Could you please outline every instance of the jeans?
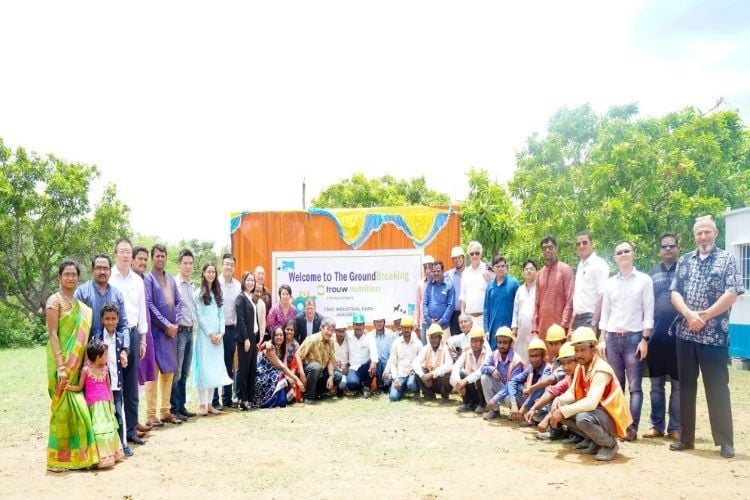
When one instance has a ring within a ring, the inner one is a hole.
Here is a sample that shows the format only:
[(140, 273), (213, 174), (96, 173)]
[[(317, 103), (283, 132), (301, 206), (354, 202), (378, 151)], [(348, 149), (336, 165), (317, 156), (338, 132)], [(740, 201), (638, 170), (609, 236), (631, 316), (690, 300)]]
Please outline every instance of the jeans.
[(192, 362), (193, 336), (192, 331), (178, 329), (177, 340), (177, 371), (175, 372), (171, 397), (171, 413), (181, 412), (185, 410), (186, 398), (186, 383), (189, 375)]
[(113, 390), (112, 393), (114, 401), (115, 417), (118, 423), (118, 432), (123, 448), (127, 447), (127, 444), (123, 420), (124, 410), (122, 390)]
[(383, 374), (387, 366), (387, 360), (379, 360), (377, 364), (377, 382), (379, 390), (383, 391), (393, 382), (389, 378), (388, 381), (384, 381)]
[(621, 386), (624, 390), (626, 378), (628, 384), (630, 400), (630, 410), (633, 422), (630, 428), (637, 430), (639, 423), (643, 399), (641, 384), (642, 378), (642, 365), (636, 350), (642, 336), (642, 332), (636, 332), (622, 337), (607, 333), (606, 344), (606, 354), (607, 360), (615, 373)]
[[(650, 377), (651, 388), (650, 392), (651, 410), (650, 419), (652, 427), (661, 433), (665, 433), (665, 414), (666, 396), (665, 391), (666, 377)], [(670, 385), (671, 387), (669, 401), (669, 422), (666, 428), (666, 432), (680, 432), (680, 397), (679, 382), (670, 378)]]
[(136, 437), (136, 426), (138, 419), (139, 396), (138, 369), (140, 358), (140, 335), (136, 327), (130, 330), (130, 342), (128, 358), (128, 366), (122, 369), (123, 376), (122, 387), (122, 393), (124, 404), (125, 419), (127, 428), (126, 433), (127, 437)]
[(369, 374), (370, 361), (368, 358), (357, 370), (353, 370), (350, 368), (346, 378), (346, 387), (350, 390), (358, 390), (363, 386), (369, 388), (372, 380), (372, 378)]
[(419, 386), (416, 374), (411, 374), (405, 377), (398, 377), (401, 386), (397, 388), (395, 383), (392, 384), (389, 395), (389, 399), (392, 401), (399, 401), (403, 396), (406, 390), (417, 394), (419, 390)]
[[(224, 362), (227, 374), (230, 379), (234, 379), (234, 354), (236, 346), (235, 337), (236, 326), (225, 326), (225, 333), (222, 339), (224, 352)], [(230, 384), (223, 386), (222, 396), (223, 405), (228, 406), (232, 404), (232, 384)], [(214, 390), (212, 404), (215, 408), (219, 403), (219, 392), (218, 388)]]
[(344, 375), (342, 370), (338, 368), (334, 367), (334, 385), (337, 387), (339, 395), (343, 395), (343, 391), (347, 388), (347, 375)]
[[(324, 368), (317, 362), (311, 362), (304, 365), (304, 370), (307, 380), (306, 387), (303, 398), (313, 400), (319, 395), (327, 392), (326, 384), (328, 378), (327, 371), (324, 372)], [(335, 369), (334, 370), (334, 386), (340, 386), (342, 379), (341, 372)]]

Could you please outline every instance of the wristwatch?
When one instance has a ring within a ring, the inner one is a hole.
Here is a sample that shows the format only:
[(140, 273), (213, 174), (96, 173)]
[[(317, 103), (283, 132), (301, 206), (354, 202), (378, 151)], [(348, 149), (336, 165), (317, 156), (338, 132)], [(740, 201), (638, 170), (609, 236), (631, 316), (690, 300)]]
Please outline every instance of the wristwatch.
[(651, 337), (649, 336), (642, 335), (642, 339), (646, 341), (647, 342), (649, 342)]

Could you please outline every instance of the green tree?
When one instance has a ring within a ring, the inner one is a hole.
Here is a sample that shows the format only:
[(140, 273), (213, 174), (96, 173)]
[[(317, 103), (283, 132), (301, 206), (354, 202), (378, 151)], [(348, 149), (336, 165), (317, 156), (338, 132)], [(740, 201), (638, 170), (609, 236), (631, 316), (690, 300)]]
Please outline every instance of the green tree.
[(193, 282), (200, 285), (200, 271), (204, 263), (210, 260), (214, 262), (217, 266), (217, 272), (221, 272), (221, 257), (226, 253), (232, 253), (228, 246), (223, 247), (219, 252), (214, 252), (214, 243), (210, 241), (203, 241), (196, 239), (182, 240), (175, 244), (164, 241), (156, 236), (139, 234), (135, 233), (132, 239), (134, 246), (142, 246), (148, 249), (149, 254), (153, 245), (158, 243), (164, 245), (167, 250), (168, 258), (165, 268), (167, 273), (175, 276), (179, 271), (178, 258), (179, 254), (182, 249), (188, 249), (192, 251), (194, 255), (194, 270), (192, 278)]
[(610, 258), (615, 241), (629, 238), (638, 249), (637, 264), (642, 270), (655, 261), (659, 233), (668, 230), (677, 232), (689, 247), (693, 217), (710, 213), (719, 219), (727, 207), (738, 208), (746, 205), (750, 197), (750, 136), (736, 111), (720, 111), (706, 115), (692, 108), (653, 118), (637, 118), (637, 107), (633, 104), (612, 108), (603, 115), (596, 114), (588, 105), (571, 110), (563, 109), (551, 118), (546, 137), (531, 136), (517, 156), (517, 169), (510, 186), (511, 193), (521, 204), (520, 226), (525, 235), (533, 241), (535, 248), (533, 255), (539, 256), (538, 242), (543, 234), (557, 235), (560, 259), (575, 262), (573, 242), (576, 232), (586, 228), (591, 232), (600, 253)]
[(317, 208), (353, 208), (387, 206), (434, 205), (446, 205), (450, 203), (449, 195), (428, 189), (424, 175), (409, 180), (396, 178), (390, 175), (369, 179), (363, 173), (354, 173), (352, 177), (331, 185), (320, 193), (318, 197), (312, 200), (311, 205)]
[(504, 187), (490, 179), (487, 171), (471, 168), (467, 174), (469, 185), (469, 192), (467, 198), (461, 205), (462, 239), (466, 242), (473, 240), (479, 241), (485, 249), (485, 254), (490, 257), (501, 252), (501, 249), (509, 248), (515, 237), (518, 226), (518, 211)]
[(64, 257), (71, 257), (79, 261), (84, 272), (88, 272), (91, 255), (104, 251), (110, 252), (115, 235), (127, 235), (129, 230), (127, 220), (128, 208), (118, 200), (115, 187), (111, 185), (106, 187), (100, 199), (90, 211), (89, 193), (90, 183), (100, 175), (95, 166), (67, 162), (52, 155), (40, 156), (21, 147), (13, 151), (0, 139), (0, 230), (0, 300), (8, 307), (21, 311), (30, 319), (41, 317), (46, 299), (56, 287), (58, 265)]

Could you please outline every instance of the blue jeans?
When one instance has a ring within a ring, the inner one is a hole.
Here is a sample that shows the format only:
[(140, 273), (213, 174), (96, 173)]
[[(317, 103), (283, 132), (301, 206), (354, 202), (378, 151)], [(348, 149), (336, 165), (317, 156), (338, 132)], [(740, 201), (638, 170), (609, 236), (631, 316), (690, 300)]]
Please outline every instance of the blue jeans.
[(396, 388), (395, 384), (392, 384), (389, 395), (389, 399), (392, 401), (399, 401), (403, 396), (406, 390), (417, 394), (419, 390), (419, 386), (417, 378), (415, 374), (412, 374), (407, 377), (398, 377), (400, 384), (400, 388)]
[(387, 382), (383, 380), (383, 374), (387, 365), (388, 360), (382, 360), (384, 361), (379, 360), (377, 364), (377, 379), (378, 389), (383, 391), (393, 382), (389, 378)]
[(334, 383), (338, 388), (338, 394), (341, 395), (346, 388), (347, 384), (347, 375), (344, 375), (342, 370), (334, 366)]
[(123, 424), (123, 416), (124, 410), (122, 390), (113, 390), (112, 393), (115, 412), (115, 417), (118, 423), (118, 432), (123, 448), (127, 447), (127, 443), (125, 434), (125, 430)]
[(177, 340), (177, 369), (174, 377), (171, 398), (171, 413), (181, 412), (185, 410), (186, 398), (186, 383), (190, 373), (190, 369), (192, 362), (193, 338), (193, 333), (191, 332), (178, 329)]
[[(651, 405), (651, 410), (650, 419), (652, 427), (661, 433), (665, 433), (665, 416), (666, 396), (665, 391), (666, 377), (650, 377), (651, 387), (650, 395)], [(669, 422), (666, 428), (666, 432), (679, 432), (681, 427), (680, 424), (680, 399), (679, 382), (670, 378), (670, 385), (671, 387), (669, 401)]]
[(369, 369), (371, 362), (368, 358), (357, 370), (353, 370), (350, 368), (346, 378), (346, 385), (349, 390), (359, 390), (361, 386), (370, 387), (372, 378), (369, 374)]
[(641, 386), (642, 376), (642, 365), (636, 350), (642, 336), (642, 332), (635, 332), (630, 335), (620, 337), (607, 333), (606, 344), (606, 350), (607, 360), (614, 371), (622, 388), (624, 389), (626, 378), (628, 383), (630, 399), (630, 411), (633, 419), (633, 423), (630, 428), (637, 430), (639, 423), (643, 399)]

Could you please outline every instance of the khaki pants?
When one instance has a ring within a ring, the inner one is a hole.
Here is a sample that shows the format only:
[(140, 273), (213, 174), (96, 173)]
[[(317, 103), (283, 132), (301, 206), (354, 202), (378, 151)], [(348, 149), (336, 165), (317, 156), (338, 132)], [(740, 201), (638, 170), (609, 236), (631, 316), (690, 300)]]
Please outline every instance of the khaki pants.
[(160, 411), (160, 417), (164, 418), (168, 416), (170, 412), (170, 402), (174, 373), (162, 373), (157, 365), (156, 367), (157, 377), (156, 381), (150, 381), (145, 384), (146, 401), (147, 411), (147, 418), (150, 419), (156, 418), (157, 392), (157, 387), (159, 388), (162, 396)]

